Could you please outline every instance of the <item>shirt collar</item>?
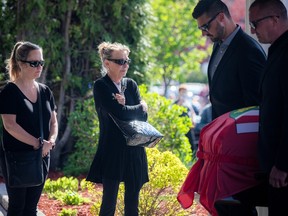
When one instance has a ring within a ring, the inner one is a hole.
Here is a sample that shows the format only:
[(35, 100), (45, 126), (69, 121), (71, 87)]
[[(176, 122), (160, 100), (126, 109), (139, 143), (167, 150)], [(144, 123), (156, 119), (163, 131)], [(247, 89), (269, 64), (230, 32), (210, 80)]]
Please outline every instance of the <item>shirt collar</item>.
[(224, 40), (222, 44), (226, 46), (229, 46), (231, 42), (237, 33), (240, 29), (240, 27), (238, 24), (237, 26), (233, 32), (229, 35), (225, 41)]

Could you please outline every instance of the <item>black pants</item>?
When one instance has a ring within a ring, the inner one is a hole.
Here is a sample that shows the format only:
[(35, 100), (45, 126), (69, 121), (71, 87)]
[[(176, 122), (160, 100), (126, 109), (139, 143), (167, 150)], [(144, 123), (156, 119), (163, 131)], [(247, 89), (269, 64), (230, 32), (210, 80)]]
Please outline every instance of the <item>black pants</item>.
[(11, 188), (6, 185), (8, 195), (9, 199), (9, 204), (7, 214), (7, 216), (36, 216), (37, 214), (37, 205), (39, 201), (44, 185), (44, 182), (42, 185), (34, 187), (22, 188)]
[[(117, 198), (119, 187), (120, 182), (115, 180), (105, 179), (103, 179), (103, 191), (102, 202), (100, 210), (100, 216), (114, 216), (114, 215), (116, 208)], [(138, 208), (139, 200), (139, 195), (140, 189), (136, 191), (134, 189), (131, 185), (125, 183), (124, 208), (125, 216), (138, 216), (139, 212)]]
[(258, 214), (255, 206), (250, 205), (236, 204), (235, 205), (233, 204), (226, 205), (226, 204), (215, 203), (215, 207), (219, 216), (257, 216)]
[(264, 182), (263, 183), (257, 186), (243, 191), (234, 195), (233, 194), (233, 198), (240, 201), (240, 203), (238, 204), (234, 204), (222, 202), (217, 202), (215, 203), (215, 207), (219, 216), (257, 216), (258, 214), (256, 208), (256, 206), (266, 206), (268, 205), (268, 201), (267, 196), (268, 198), (267, 182), (262, 181)]
[(288, 186), (280, 188), (273, 188), (270, 184), (269, 186), (268, 196), (269, 198), (269, 202), (268, 206), (269, 216), (284, 216), (288, 215)]
[[(6, 184), (7, 193), (9, 198), (9, 203), (8, 207), (7, 216), (36, 216), (37, 214), (37, 205), (41, 196), (42, 191), (44, 186), (44, 183), (40, 185), (35, 187), (12, 188), (10, 187)], [(1, 147), (0, 148), (0, 160), (2, 175), (2, 177), (3, 175), (5, 182), (7, 178), (6, 165), (4, 157), (4, 153)], [(50, 157), (48, 154), (43, 160), (43, 166), (44, 176), (46, 179), (46, 177), (48, 173), (50, 162)]]

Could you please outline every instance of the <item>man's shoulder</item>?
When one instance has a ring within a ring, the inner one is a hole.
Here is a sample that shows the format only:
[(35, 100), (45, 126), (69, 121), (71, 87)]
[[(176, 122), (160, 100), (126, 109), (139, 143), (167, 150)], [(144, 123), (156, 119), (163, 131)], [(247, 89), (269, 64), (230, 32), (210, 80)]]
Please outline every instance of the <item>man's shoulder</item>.
[(256, 40), (241, 29), (240, 29), (236, 35), (235, 38), (234, 45), (238, 47), (239, 47), (239, 51), (243, 51), (242, 50), (246, 51), (247, 49), (252, 51), (253, 49), (256, 52), (261, 52), (265, 57), (265, 53), (263, 49), (260, 44)]
[(259, 44), (254, 38), (247, 33), (245, 32), (241, 29), (240, 29), (237, 34), (238, 36), (239, 41), (242, 41), (243, 43), (252, 44)]

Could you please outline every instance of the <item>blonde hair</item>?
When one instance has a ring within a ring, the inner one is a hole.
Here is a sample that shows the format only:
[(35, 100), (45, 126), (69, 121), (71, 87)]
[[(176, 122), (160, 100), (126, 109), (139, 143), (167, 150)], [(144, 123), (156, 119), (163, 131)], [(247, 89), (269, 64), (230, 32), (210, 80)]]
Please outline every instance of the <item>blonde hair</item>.
[(106, 59), (107, 59), (111, 58), (112, 54), (113, 51), (117, 51), (121, 50), (126, 51), (129, 55), (130, 51), (130, 48), (129, 50), (128, 46), (115, 42), (115, 43), (106, 42), (102, 42), (98, 47), (98, 52), (102, 62)]
[(19, 76), (19, 74), (21, 70), (19, 66), (18, 61), (26, 61), (27, 59), (28, 54), (29, 56), (30, 51), (34, 50), (38, 50), (38, 49), (42, 51), (42, 48), (39, 46), (30, 42), (26, 41), (19, 41), (21, 42), (17, 42), (14, 46), (11, 53), (10, 58), (5, 61), (6, 65), (6, 69), (8, 70), (9, 74), (10, 81), (15, 81)]
[(107, 69), (104, 66), (103, 62), (107, 59), (113, 58), (112, 57), (113, 50), (114, 51), (126, 51), (129, 55), (130, 51), (129, 47), (120, 43), (114, 42), (115, 43), (107, 42), (102, 42), (98, 47), (98, 51), (102, 64), (102, 72), (103, 74), (107, 73)]

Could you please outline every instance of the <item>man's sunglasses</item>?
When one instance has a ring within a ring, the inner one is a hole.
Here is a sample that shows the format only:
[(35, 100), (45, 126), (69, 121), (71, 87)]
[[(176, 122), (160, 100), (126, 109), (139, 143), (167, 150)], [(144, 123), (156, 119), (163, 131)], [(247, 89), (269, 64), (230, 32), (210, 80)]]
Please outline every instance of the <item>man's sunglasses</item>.
[(125, 65), (127, 62), (128, 66), (131, 62), (131, 59), (126, 60), (124, 59), (106, 59), (113, 62), (119, 65)]
[(30, 61), (20, 60), (20, 61), (25, 63), (29, 63), (30, 67), (36, 68), (37, 67), (40, 65), (43, 67), (45, 62), (43, 61)]
[(279, 16), (275, 15), (268, 15), (270, 16), (266, 16), (261, 18), (254, 21), (250, 21), (249, 24), (252, 29), (256, 30), (257, 27), (260, 22), (266, 19), (272, 18), (275, 17), (279, 18)]
[(200, 30), (208, 32), (210, 27), (211, 22), (216, 19), (216, 17), (222, 12), (217, 13), (215, 16), (214, 16), (205, 24), (197, 28), (201, 29)]

